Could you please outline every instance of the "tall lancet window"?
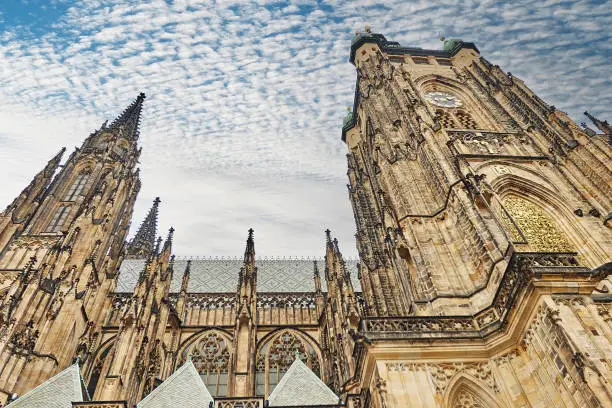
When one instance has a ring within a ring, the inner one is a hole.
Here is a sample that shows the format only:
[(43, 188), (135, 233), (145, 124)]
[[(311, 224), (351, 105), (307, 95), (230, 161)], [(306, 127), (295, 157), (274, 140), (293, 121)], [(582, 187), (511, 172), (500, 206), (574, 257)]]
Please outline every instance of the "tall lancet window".
[(228, 376), (230, 357), (230, 352), (227, 339), (218, 333), (214, 332), (208, 332), (193, 345), (184, 356), (185, 360), (190, 355), (193, 363), (200, 375), (208, 390), (213, 397), (223, 397), (227, 395)]
[(77, 176), (70, 187), (67, 191), (64, 197), (63, 201), (75, 201), (78, 196), (84, 188), (89, 178), (89, 173), (85, 172), (80, 172)]
[(67, 205), (60, 205), (56, 210), (47, 228), (47, 232), (61, 232), (63, 228), (70, 211), (71, 206)]
[(320, 363), (317, 354), (312, 345), (300, 336), (290, 331), (283, 331), (270, 339), (261, 347), (257, 356), (256, 365), (256, 395), (268, 396), (278, 384), (280, 380), (298, 356), (316, 375), (320, 376)]

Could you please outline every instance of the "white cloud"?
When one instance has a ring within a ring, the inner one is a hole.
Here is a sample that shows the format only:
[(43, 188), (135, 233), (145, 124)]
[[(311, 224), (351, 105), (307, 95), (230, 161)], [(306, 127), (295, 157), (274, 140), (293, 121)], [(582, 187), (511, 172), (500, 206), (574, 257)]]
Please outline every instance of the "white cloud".
[(290, 2), (282, 7), (264, 2), (210, 2), (157, 0), (129, 3), (110, 0), (77, 0), (45, 34), (35, 34), (17, 27), (0, 34), (0, 140), (4, 160), (0, 164), (6, 183), (0, 194), (0, 202), (10, 202), (34, 173), (61, 145), (76, 146), (95, 128), (121, 111), (141, 90), (147, 93), (141, 131), (143, 189), (135, 211), (133, 227), (139, 224), (155, 195), (162, 198), (160, 223), (164, 230), (172, 224), (177, 229), (175, 251), (181, 255), (235, 255), (241, 253), (247, 228), (255, 227), (259, 255), (322, 255), (325, 227), (331, 228), (347, 254), (354, 254), (354, 224), (346, 190), (345, 147), (339, 139), (342, 118), (352, 101), (355, 73), (347, 61), (352, 33), (366, 25), (405, 45), (439, 49), (438, 34), (474, 41), (485, 57), (525, 80), (541, 97), (580, 120), (585, 108), (605, 118), (612, 116), (612, 96), (601, 91), (610, 88), (611, 46), (607, 32), (612, 14), (605, 2), (586, 1), (548, 2), (453, 1), (419, 2), (361, 0), (352, 1)]

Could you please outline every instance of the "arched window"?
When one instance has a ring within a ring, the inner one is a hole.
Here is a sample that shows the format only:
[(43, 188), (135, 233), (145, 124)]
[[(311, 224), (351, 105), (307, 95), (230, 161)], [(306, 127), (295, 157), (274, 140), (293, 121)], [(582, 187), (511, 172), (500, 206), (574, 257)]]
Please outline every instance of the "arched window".
[(436, 110), (436, 111), (434, 120), (440, 123), (441, 127), (444, 128), (449, 128), (451, 129), (456, 127), (455, 123), (452, 117), (448, 111), (440, 109)]
[(89, 396), (93, 398), (96, 389), (99, 381), (100, 374), (101, 374), (105, 359), (110, 351), (111, 347), (107, 347), (99, 356), (93, 365), (88, 384), (87, 388)]
[(230, 357), (229, 341), (223, 336), (218, 333), (213, 331), (205, 334), (190, 347), (186, 351), (183, 356), (185, 361), (190, 355), (194, 365), (199, 373), (208, 390), (213, 397), (222, 397), (227, 395), (228, 376)]
[(307, 341), (292, 331), (286, 330), (277, 334), (267, 341), (260, 349), (257, 355), (256, 366), (256, 395), (264, 396), (268, 396), (273, 390), (298, 356), (316, 375), (321, 376), (320, 371), (320, 362), (314, 347)]
[(458, 110), (456, 111), (455, 112), (455, 117), (459, 123), (459, 127), (463, 129), (478, 129), (478, 125), (477, 124), (470, 114), (462, 110)]
[(82, 191), (89, 178), (89, 172), (80, 172), (76, 177), (72, 184), (66, 192), (63, 201), (75, 201), (78, 196)]
[(70, 212), (70, 205), (60, 205), (56, 210), (47, 228), (47, 232), (61, 232), (63, 227)]
[(502, 220), (514, 241), (520, 240), (520, 233), (527, 242), (530, 250), (540, 252), (575, 252), (574, 248), (554, 220), (544, 209), (532, 202), (517, 196), (510, 195), (503, 198), (502, 203), (506, 214), (502, 213)]

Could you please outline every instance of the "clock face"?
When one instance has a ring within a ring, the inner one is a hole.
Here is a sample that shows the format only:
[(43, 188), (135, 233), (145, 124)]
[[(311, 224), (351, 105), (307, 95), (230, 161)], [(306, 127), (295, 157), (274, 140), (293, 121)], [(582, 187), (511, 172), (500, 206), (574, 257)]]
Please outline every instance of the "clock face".
[(424, 98), (429, 102), (438, 106), (448, 108), (454, 108), (459, 107), (463, 104), (458, 98), (450, 94), (442, 92), (429, 92), (424, 95)]

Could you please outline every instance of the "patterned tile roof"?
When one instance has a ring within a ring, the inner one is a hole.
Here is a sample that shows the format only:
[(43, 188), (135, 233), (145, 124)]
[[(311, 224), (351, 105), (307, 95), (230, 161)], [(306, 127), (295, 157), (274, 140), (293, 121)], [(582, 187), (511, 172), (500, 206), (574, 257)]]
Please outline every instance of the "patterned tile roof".
[(139, 403), (137, 404), (137, 408), (165, 408), (170, 407), (193, 408), (207, 408), (213, 399), (202, 380), (192, 362), (189, 360), (178, 369), (169, 377), (149, 394)]
[(83, 402), (82, 381), (78, 364), (73, 364), (58, 374), (28, 392), (7, 406), (11, 408), (70, 408), (73, 402)]
[[(258, 269), (257, 286), (258, 292), (315, 292), (313, 269), (314, 271), (313, 259), (263, 259), (256, 259), (255, 263)], [(224, 259), (210, 258), (206, 259), (192, 259), (188, 291), (194, 293), (213, 293), (236, 292), (239, 272), (244, 260), (238, 258)], [(127, 259), (121, 264), (116, 292), (132, 292), (140, 274), (144, 267), (146, 261), (137, 259)], [(174, 274), (170, 292), (179, 292), (183, 273), (187, 263), (187, 259), (176, 259), (174, 266)], [(361, 288), (357, 276), (357, 260), (346, 260), (346, 266), (350, 272), (355, 291), (360, 292)], [(323, 260), (316, 260), (321, 277), (323, 291), (326, 291)]]
[(292, 364), (289, 369), (269, 396), (269, 406), (273, 407), (300, 406), (334, 405), (339, 403), (339, 399), (316, 374), (314, 374), (298, 357)]

